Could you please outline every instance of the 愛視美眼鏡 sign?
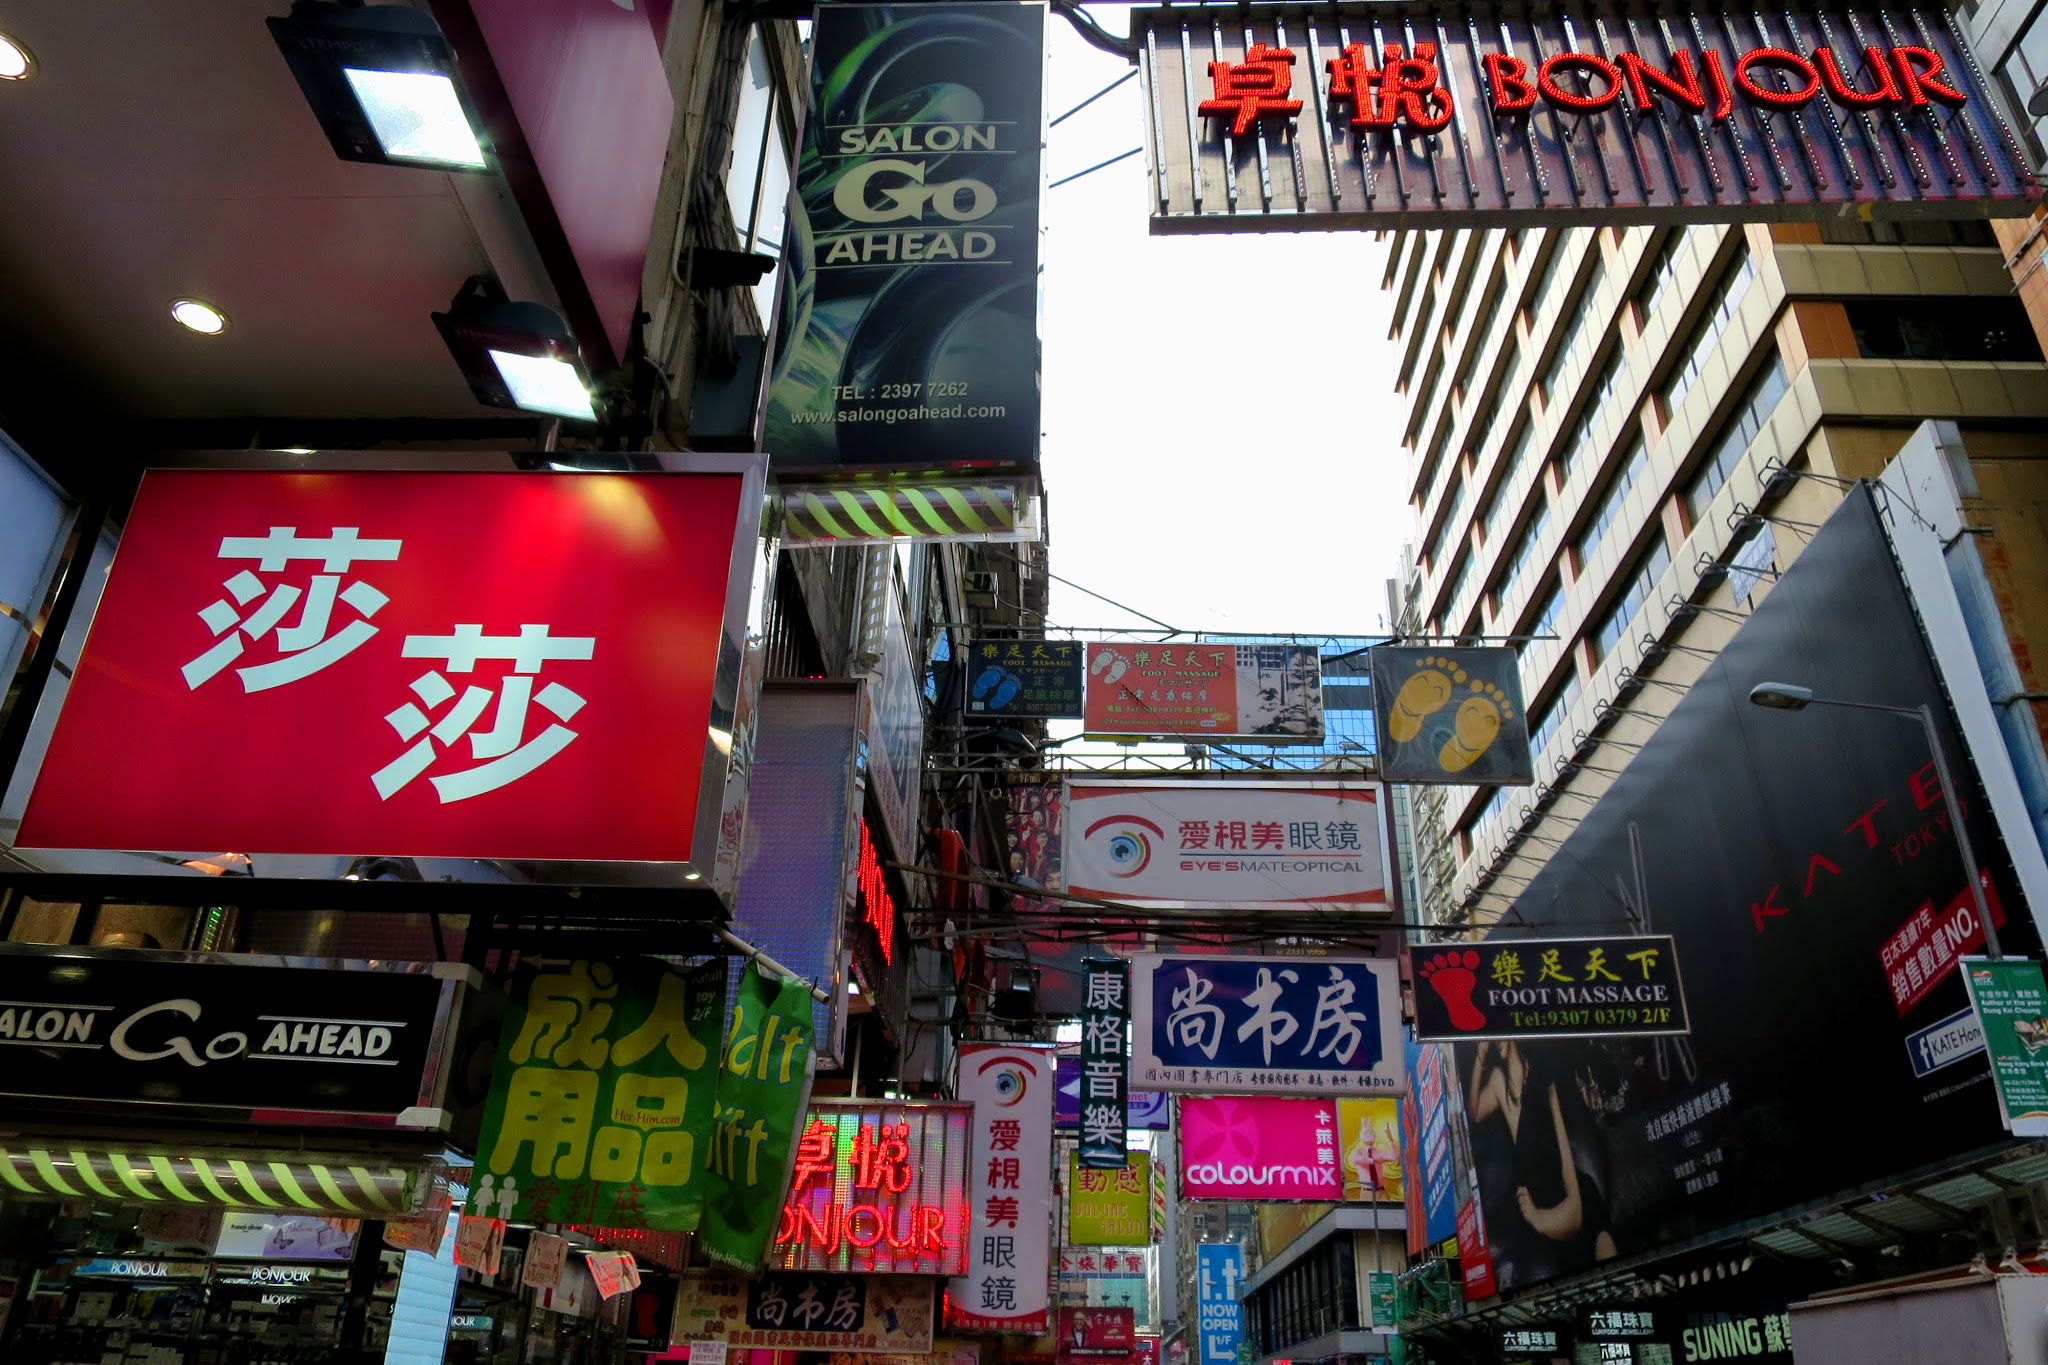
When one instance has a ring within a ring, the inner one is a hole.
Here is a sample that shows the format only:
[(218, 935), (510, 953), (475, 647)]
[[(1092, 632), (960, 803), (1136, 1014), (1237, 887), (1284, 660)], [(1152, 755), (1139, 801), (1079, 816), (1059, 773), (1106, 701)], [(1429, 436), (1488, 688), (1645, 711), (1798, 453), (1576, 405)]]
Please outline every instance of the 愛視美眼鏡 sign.
[(1797, 220), (1834, 216), (1844, 204), (1873, 217), (2022, 215), (2040, 196), (2034, 173), (1947, 7), (1931, 4), (1695, 9), (1662, 2), (1620, 14), (1577, 3), (1467, 8), (1405, 0), (1398, 4), (1147, 9), (1134, 16), (1144, 74), (1155, 232)]

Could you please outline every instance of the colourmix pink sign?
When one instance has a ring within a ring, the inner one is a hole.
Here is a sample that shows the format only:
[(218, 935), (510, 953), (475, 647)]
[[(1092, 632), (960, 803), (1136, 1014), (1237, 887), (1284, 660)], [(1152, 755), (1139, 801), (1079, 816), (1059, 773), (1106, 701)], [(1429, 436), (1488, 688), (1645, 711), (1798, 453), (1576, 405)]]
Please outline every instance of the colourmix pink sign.
[(1191, 1199), (1278, 1200), (1341, 1200), (1344, 1196), (1338, 1148), (1338, 1105), (1334, 1099), (1255, 1097), (1190, 1097), (1179, 1100), (1179, 1113), (1183, 1147), (1182, 1194)]

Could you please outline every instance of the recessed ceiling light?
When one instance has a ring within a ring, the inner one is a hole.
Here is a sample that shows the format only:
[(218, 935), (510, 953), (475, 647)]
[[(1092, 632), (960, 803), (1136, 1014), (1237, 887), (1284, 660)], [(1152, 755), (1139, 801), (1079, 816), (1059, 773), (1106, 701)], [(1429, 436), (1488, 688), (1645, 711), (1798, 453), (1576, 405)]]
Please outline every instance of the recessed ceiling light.
[(31, 75), (35, 62), (26, 47), (5, 33), (0, 33), (0, 80), (19, 80)]
[(212, 305), (196, 299), (183, 298), (173, 301), (170, 312), (175, 320), (190, 330), (206, 335), (218, 335), (228, 328), (228, 318), (222, 311)]

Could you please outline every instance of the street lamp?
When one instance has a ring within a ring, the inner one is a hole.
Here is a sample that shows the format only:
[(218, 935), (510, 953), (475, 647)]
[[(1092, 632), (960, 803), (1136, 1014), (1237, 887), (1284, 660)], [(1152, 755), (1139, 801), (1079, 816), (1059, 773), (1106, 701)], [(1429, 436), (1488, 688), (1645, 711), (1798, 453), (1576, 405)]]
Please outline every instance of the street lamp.
[(1978, 918), (1984, 927), (1987, 953), (1994, 959), (2004, 956), (1984, 895), (1976, 859), (1930, 705), (1905, 706), (1816, 697), (1810, 688), (1795, 684), (1769, 681), (1757, 684), (1749, 691), (1749, 700), (1759, 707), (1794, 712), (1815, 705), (1879, 712), (1916, 720), (1922, 725), (1937, 774), (1950, 824), (1955, 833)]

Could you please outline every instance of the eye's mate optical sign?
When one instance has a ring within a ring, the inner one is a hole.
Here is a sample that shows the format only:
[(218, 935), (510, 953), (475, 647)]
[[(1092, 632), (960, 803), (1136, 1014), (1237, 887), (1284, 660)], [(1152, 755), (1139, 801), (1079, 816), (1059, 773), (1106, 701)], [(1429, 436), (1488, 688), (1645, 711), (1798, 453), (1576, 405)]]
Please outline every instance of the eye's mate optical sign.
[(1965, 41), (1944, 5), (1800, 4), (1772, 9), (1686, 9), (1654, 0), (1601, 10), (1582, 5), (1462, 7), (1416, 3), (1308, 7), (1288, 4), (1139, 11), (1135, 19), (1146, 82), (1154, 232), (1527, 224), (1816, 220), (1851, 204), (1877, 217), (2021, 216), (2040, 198), (2036, 177)]

